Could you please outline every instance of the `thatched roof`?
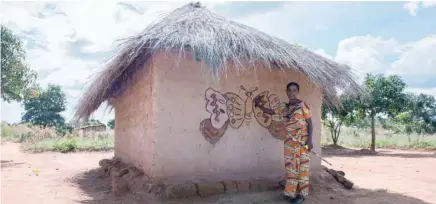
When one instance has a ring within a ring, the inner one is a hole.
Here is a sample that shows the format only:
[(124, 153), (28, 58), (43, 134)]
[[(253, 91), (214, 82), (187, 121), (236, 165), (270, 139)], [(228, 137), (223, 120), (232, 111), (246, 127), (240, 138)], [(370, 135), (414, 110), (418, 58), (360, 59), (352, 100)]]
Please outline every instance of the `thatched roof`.
[(89, 125), (85, 125), (75, 128), (78, 129), (87, 129), (100, 128), (100, 127), (104, 129), (106, 129), (106, 125), (104, 124), (91, 124)]
[(190, 3), (169, 13), (150, 25), (143, 31), (137, 35), (126, 39), (120, 44), (120, 49), (108, 63), (106, 68), (101, 72), (83, 95), (76, 112), (76, 119), (85, 119), (103, 103), (110, 98), (118, 96), (128, 84), (129, 80), (138, 67), (142, 67), (145, 62), (154, 54), (159, 51), (175, 54), (180, 57), (184, 56), (184, 51), (192, 51), (198, 58), (212, 69), (215, 76), (219, 76), (227, 70), (229, 61), (235, 68), (243, 70), (251, 65), (261, 65), (268, 68), (276, 68), (285, 70), (294, 69), (304, 74), (317, 85), (322, 88), (326, 103), (340, 108), (340, 102), (336, 92), (336, 88), (354, 87), (359, 90), (358, 84), (356, 83), (349, 67), (325, 58), (297, 45), (292, 45), (285, 41), (268, 35), (253, 28), (226, 19), (210, 11), (198, 3)]

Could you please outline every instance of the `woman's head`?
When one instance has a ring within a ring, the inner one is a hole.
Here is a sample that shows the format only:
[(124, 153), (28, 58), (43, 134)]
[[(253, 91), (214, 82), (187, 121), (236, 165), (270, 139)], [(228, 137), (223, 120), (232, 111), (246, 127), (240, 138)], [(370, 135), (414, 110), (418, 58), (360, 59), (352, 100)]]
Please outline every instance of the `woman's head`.
[(299, 91), (300, 87), (298, 83), (294, 82), (291, 82), (287, 84), (287, 88), (286, 89), (287, 95), (290, 100), (294, 100), (299, 98)]

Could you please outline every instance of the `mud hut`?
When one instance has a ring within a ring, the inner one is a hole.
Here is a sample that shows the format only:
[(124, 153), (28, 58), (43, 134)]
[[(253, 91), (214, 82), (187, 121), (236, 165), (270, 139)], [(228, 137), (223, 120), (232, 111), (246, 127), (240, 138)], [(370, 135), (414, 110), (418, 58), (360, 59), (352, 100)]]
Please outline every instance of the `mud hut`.
[[(79, 104), (76, 114), (77, 119), (86, 119), (105, 101), (115, 108), (115, 157), (142, 170), (151, 178), (161, 181), (179, 182), (188, 180), (247, 179), (251, 177), (281, 176), (283, 172), (283, 142), (274, 138), (274, 120), (253, 107), (253, 97), (260, 96), (267, 106), (274, 106), (278, 101), (287, 99), (285, 91), (286, 84), (291, 81), (299, 82), (301, 89), (301, 99), (309, 103), (312, 109), (314, 129), (314, 150), (320, 153), (321, 119), (321, 106), (323, 101), (332, 106), (340, 107), (341, 105), (336, 93), (337, 88), (357, 87), (349, 67), (320, 56), (302, 47), (271, 36), (252, 28), (226, 19), (212, 12), (198, 3), (190, 3), (169, 13), (150, 25), (138, 35), (125, 39), (120, 45), (119, 50), (85, 92)], [(313, 170), (320, 169), (321, 161), (313, 156), (311, 165)]]
[(77, 128), (78, 133), (80, 137), (84, 137), (106, 132), (106, 125), (102, 124), (89, 124), (87, 125), (81, 126)]

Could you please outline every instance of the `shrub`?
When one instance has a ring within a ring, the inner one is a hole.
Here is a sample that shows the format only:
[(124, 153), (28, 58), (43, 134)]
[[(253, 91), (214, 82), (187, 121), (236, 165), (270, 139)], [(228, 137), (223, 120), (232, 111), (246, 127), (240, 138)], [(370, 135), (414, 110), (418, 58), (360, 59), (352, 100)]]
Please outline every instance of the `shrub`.
[(54, 146), (54, 150), (59, 151), (63, 153), (71, 152), (76, 150), (77, 149), (77, 145), (76, 140), (73, 139), (73, 138), (70, 138), (66, 139), (61, 139), (56, 142)]

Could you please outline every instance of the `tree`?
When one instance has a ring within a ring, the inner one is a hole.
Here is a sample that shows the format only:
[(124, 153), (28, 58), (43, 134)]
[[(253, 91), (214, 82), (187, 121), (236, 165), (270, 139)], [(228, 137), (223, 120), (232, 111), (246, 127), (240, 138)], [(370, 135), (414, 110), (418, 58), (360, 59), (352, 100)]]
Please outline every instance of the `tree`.
[(109, 121), (108, 121), (107, 125), (110, 129), (114, 129), (115, 125), (115, 120), (113, 119)]
[(13, 34), (11, 30), (1, 25), (1, 90), (1, 95), (2, 99), (8, 102), (15, 101), (21, 101), (25, 92), (27, 88), (36, 78), (36, 73), (32, 70), (27, 67), (25, 60), (25, 54), (26, 54), (21, 41), (18, 37)]
[(63, 91), (60, 86), (49, 84), (46, 90), (44, 90), (38, 86), (32, 88), (28, 90), (24, 96), (24, 105), (25, 113), (22, 118), (23, 121), (31, 123), (35, 125), (39, 125), (44, 127), (50, 126), (63, 125), (65, 121), (63, 117), (59, 114), (64, 111), (66, 107), (65, 105), (66, 97)]
[(394, 118), (395, 120), (405, 126), (406, 133), (410, 134), (413, 131), (419, 134), (431, 134), (436, 132), (436, 100), (434, 96), (423, 94), (415, 95), (417, 94), (407, 94), (406, 97), (406, 104), (403, 111)]
[(343, 123), (347, 124), (345, 125), (350, 125), (354, 120), (355, 116), (354, 115), (355, 101), (344, 94), (342, 97), (341, 95), (341, 100), (343, 107), (339, 109), (330, 107), (324, 104), (322, 106), (322, 120), (324, 124), (330, 131), (331, 137), (334, 145), (337, 146), (337, 144), (340, 134)]
[(74, 128), (73, 127), (71, 124), (67, 123), (64, 124), (60, 124), (56, 125), (55, 130), (57, 135), (62, 137), (66, 135), (67, 133), (71, 134), (72, 133)]
[(365, 79), (364, 86), (367, 92), (369, 97), (364, 100), (359, 100), (359, 102), (356, 106), (360, 115), (364, 116), (368, 116), (371, 120), (371, 151), (375, 152), (375, 143), (376, 139), (375, 126), (375, 118), (377, 114), (385, 114), (389, 117), (394, 117), (396, 114), (401, 112), (404, 108), (406, 104), (406, 95), (404, 92), (406, 85), (400, 77), (396, 75), (393, 75), (386, 77), (382, 75), (376, 75), (368, 74)]

